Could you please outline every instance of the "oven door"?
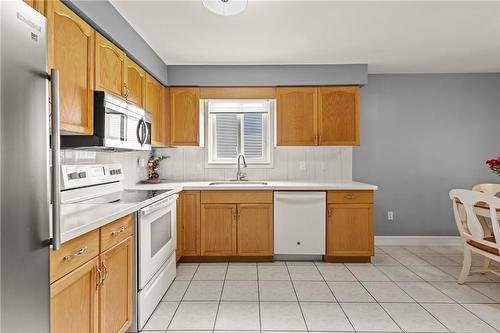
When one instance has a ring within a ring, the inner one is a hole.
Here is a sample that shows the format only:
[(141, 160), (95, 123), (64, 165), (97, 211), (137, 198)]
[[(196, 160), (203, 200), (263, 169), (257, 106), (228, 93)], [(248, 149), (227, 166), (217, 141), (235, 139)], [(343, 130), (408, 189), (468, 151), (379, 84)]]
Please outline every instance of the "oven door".
[(171, 255), (175, 253), (176, 239), (176, 203), (178, 196), (175, 194), (148, 206), (140, 210), (138, 227), (139, 231), (139, 263), (138, 267), (139, 273), (139, 290), (142, 290), (150, 280)]

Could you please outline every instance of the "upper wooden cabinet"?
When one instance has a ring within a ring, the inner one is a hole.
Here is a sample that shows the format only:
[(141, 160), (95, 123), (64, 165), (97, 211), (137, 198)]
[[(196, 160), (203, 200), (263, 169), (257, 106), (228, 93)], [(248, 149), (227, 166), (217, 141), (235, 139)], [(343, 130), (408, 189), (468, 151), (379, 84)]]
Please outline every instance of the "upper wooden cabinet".
[(176, 146), (199, 146), (199, 115), (200, 111), (199, 98), (199, 88), (195, 87), (170, 87), (170, 144)]
[(283, 146), (305, 146), (318, 145), (323, 146), (346, 145), (359, 145), (360, 141), (359, 129), (360, 125), (359, 116), (359, 87), (354, 86), (346, 87), (291, 87), (277, 88), (277, 144)]
[(277, 88), (277, 144), (284, 146), (306, 146), (317, 145), (317, 89), (309, 87), (294, 87), (290, 88)]
[(100, 34), (96, 32), (95, 51), (95, 89), (107, 91), (119, 96), (126, 97), (126, 85), (127, 79), (126, 60), (126, 56), (124, 52)]
[(146, 73), (144, 69), (143, 69), (133, 61), (130, 58), (126, 57), (125, 61), (126, 69), (126, 73), (124, 85), (126, 99), (131, 102), (136, 104), (141, 107), (146, 107)]
[(319, 136), (319, 145), (327, 146), (330, 145), (359, 145), (359, 141), (360, 135), (359, 130), (360, 126), (359, 100), (359, 87), (351, 86), (349, 87), (322, 87), (318, 88), (318, 104)]
[(153, 145), (166, 145), (164, 133), (165, 124), (164, 119), (163, 96), (163, 88), (161, 84), (148, 74), (146, 74), (146, 110), (151, 113), (152, 119), (152, 130), (151, 139)]
[(45, 1), (43, 0), (22, 0), (26, 3), (43, 15), (45, 15)]
[(84, 134), (93, 134), (93, 98), (94, 76), (94, 43), (95, 33), (93, 29), (62, 3), (58, 1), (47, 1), (48, 32), (48, 51), (49, 68), (59, 69), (60, 75), (60, 106), (61, 130), (69, 132)]

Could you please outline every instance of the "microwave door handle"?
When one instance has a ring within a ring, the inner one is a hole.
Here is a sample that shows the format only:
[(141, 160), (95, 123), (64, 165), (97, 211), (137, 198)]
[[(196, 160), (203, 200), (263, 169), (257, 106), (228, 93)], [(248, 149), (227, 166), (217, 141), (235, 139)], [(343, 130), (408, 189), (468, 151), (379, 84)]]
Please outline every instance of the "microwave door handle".
[(137, 135), (137, 139), (139, 143), (141, 143), (142, 137), (142, 119), (140, 119), (137, 125), (136, 133)]
[(142, 144), (145, 144), (149, 135), (148, 130), (148, 128), (146, 123), (143, 119), (142, 126), (143, 124), (143, 140)]
[(61, 232), (60, 228), (61, 224), (60, 207), (60, 102), (59, 69), (51, 69), (50, 77), (51, 95), (51, 127), (52, 169), (51, 179), (52, 209), (52, 249), (55, 251), (60, 249), (61, 245)]

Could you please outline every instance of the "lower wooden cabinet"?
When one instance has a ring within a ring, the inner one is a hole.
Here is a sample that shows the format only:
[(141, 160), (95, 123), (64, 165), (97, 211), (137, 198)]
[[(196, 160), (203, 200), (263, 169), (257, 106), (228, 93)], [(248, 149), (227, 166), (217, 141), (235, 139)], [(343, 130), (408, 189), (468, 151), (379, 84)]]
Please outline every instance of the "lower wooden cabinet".
[(273, 204), (239, 204), (237, 208), (237, 254), (241, 256), (271, 256), (274, 254), (273, 215)]
[[(101, 248), (93, 257), (58, 279), (51, 283), (50, 289), (51, 303), (51, 333), (119, 333), (126, 332), (132, 321), (133, 237), (129, 236), (126, 238), (109, 244), (113, 245), (105, 250)], [(62, 260), (69, 261), (77, 259), (86, 254), (88, 250), (69, 251), (73, 248), (64, 245), (90, 244), (90, 238), (98, 238), (99, 231), (111, 225), (107, 225), (102, 228), (81, 236), (63, 245), (60, 251), (67, 251), (57, 256), (64, 255)], [(59, 263), (52, 259), (57, 257), (51, 255), (51, 266)], [(83, 245), (82, 249), (88, 249), (87, 245)]]
[(236, 254), (237, 247), (236, 246), (236, 208), (237, 210), (236, 204), (201, 204), (201, 256), (231, 256)]
[(103, 269), (102, 274), (103, 278), (99, 290), (99, 307), (100, 321), (99, 319), (100, 332), (125, 332), (131, 324), (132, 320), (132, 294), (133, 250), (133, 239), (130, 237), (124, 241), (113, 247), (100, 255), (100, 265)]
[(350, 192), (342, 191), (328, 192), (327, 223), (327, 258), (333, 259), (338, 258), (343, 260), (347, 257), (356, 258), (361, 261), (370, 261), (370, 256), (374, 256), (374, 230), (373, 191), (357, 191)]
[[(177, 212), (177, 221), (181, 221), (178, 225), (177, 232), (181, 234), (177, 237), (181, 239), (181, 250), (182, 256), (200, 256), (200, 227), (201, 229), (200, 220), (200, 191), (184, 191), (180, 193), (179, 204), (179, 208)], [(179, 248), (179, 242), (176, 247)]]
[[(205, 203), (201, 205), (201, 256), (273, 256), (273, 207), (272, 203)], [(204, 197), (206, 201), (219, 201), (222, 194), (212, 193)], [(240, 196), (236, 193), (232, 199), (236, 201), (239, 197), (243, 202), (249, 200), (251, 193), (244, 193), (245, 196)], [(258, 195), (253, 198), (259, 198)]]
[(96, 272), (98, 265), (98, 258), (96, 257), (50, 285), (51, 327), (51, 333), (83, 333), (98, 332), (98, 294), (97, 283), (98, 277)]

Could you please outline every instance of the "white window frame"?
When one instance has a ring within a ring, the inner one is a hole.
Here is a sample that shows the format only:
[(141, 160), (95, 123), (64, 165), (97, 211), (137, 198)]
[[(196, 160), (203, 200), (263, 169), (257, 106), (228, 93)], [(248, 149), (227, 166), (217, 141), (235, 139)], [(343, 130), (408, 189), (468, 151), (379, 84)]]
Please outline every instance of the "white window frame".
[[(203, 104), (205, 123), (205, 141), (206, 145), (205, 154), (205, 168), (237, 168), (237, 159), (220, 159), (214, 160), (212, 159), (215, 148), (215, 123), (209, 113), (208, 106), (208, 102), (213, 101), (229, 101), (231, 100), (219, 99), (212, 99), (208, 100), (204, 100)], [(246, 159), (248, 168), (268, 168), (273, 167), (273, 151), (275, 138), (274, 131), (275, 104), (274, 100), (265, 100), (269, 102), (268, 118), (267, 116), (264, 120), (264, 137), (266, 141), (263, 145), (265, 160), (259, 161)], [(241, 144), (244, 133), (243, 134), (244, 127), (240, 124), (239, 137), (239, 142), (238, 146), (244, 149)], [(239, 117), (241, 124), (243, 121), (243, 117)], [(245, 99), (238, 99), (241, 101), (245, 101)], [(239, 150), (237, 154), (241, 154)]]

